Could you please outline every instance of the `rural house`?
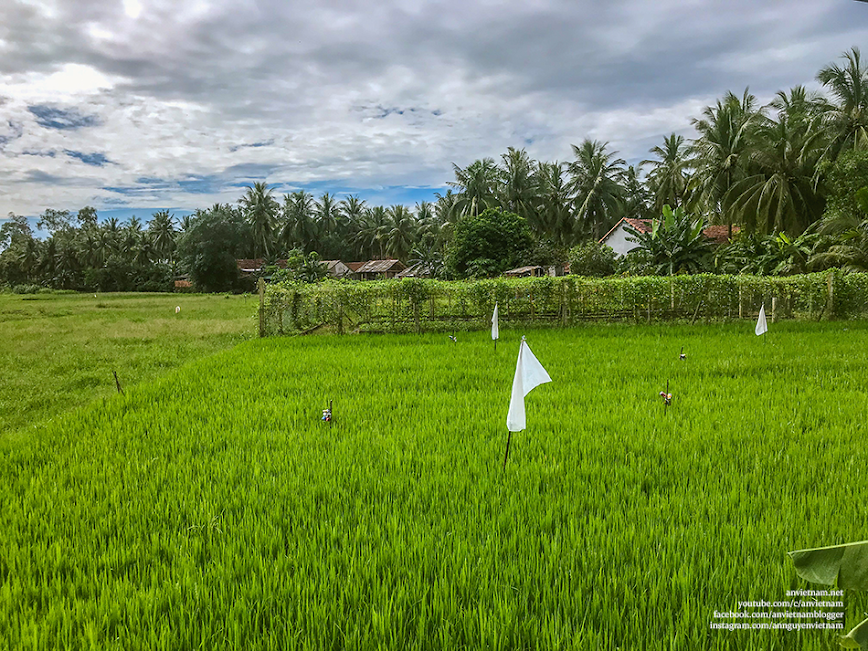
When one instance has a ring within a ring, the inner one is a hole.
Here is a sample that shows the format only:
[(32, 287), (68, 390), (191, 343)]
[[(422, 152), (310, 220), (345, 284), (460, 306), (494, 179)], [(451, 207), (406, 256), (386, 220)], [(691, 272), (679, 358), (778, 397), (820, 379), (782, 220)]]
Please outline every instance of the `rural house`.
[(371, 280), (395, 278), (397, 274), (406, 269), (406, 265), (395, 259), (388, 259), (386, 260), (373, 260), (366, 262), (359, 267), (355, 273), (358, 278), (362, 280)]
[(503, 273), (503, 276), (508, 277), (540, 277), (546, 275), (544, 268), (541, 266), (525, 266), (509, 270)]
[[(618, 221), (614, 227), (604, 236), (599, 240), (600, 244), (608, 246), (620, 257), (638, 247), (634, 242), (628, 241), (627, 237), (633, 237), (627, 230), (628, 226), (641, 233), (649, 233), (652, 229), (652, 220), (631, 218), (625, 217)], [(718, 245), (725, 244), (729, 239), (728, 225), (718, 226), (709, 226), (703, 229), (703, 235)], [(739, 231), (738, 227), (733, 227), (733, 234)]]
[(321, 262), (326, 265), (329, 277), (340, 278), (348, 277), (352, 272), (348, 265), (339, 260), (325, 260)]

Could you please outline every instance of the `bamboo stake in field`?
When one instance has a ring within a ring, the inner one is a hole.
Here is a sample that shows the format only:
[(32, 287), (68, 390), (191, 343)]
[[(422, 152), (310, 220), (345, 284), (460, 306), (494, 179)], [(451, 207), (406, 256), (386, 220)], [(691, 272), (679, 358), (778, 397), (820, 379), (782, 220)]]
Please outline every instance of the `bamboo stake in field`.
[(665, 392), (660, 392), (659, 396), (660, 395), (663, 400), (664, 404), (664, 416), (668, 413), (667, 409), (671, 403), (672, 395), (669, 390), (670, 381), (668, 379)]
[(119, 380), (117, 373), (113, 369), (113, 373), (116, 384), (117, 392), (121, 394), (123, 394), (124, 393), (120, 383)]
[(504, 460), (504, 469), (507, 462), (512, 431), (523, 431), (526, 427), (526, 415), (524, 403), (524, 398), (532, 389), (541, 384), (551, 382), (551, 378), (527, 345), (525, 337), (522, 336), (513, 384), (507, 420), (508, 438)]

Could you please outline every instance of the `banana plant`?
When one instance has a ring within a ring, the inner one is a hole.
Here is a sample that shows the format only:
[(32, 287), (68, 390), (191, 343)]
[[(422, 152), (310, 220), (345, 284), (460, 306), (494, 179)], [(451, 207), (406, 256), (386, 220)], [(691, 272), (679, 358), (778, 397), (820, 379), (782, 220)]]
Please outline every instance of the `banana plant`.
[[(827, 585), (837, 585), (838, 589), (868, 590), (868, 541), (788, 552), (798, 575), (807, 581)], [(840, 645), (844, 648), (868, 651), (868, 617), (851, 629), (848, 634), (839, 638)]]

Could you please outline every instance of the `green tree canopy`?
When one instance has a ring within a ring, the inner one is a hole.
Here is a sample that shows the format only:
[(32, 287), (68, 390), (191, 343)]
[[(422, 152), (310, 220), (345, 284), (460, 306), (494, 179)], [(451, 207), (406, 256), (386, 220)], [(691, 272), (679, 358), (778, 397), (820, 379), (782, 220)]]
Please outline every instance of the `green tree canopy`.
[(523, 256), (533, 247), (533, 238), (526, 220), (517, 214), (503, 211), (499, 209), (488, 209), (477, 215), (467, 215), (456, 224), (452, 243), (447, 260), (447, 266), (451, 274), (460, 277), (483, 276), (497, 275), (520, 264)]
[(181, 237), (178, 250), (184, 267), (189, 271), (191, 279), (198, 288), (204, 291), (233, 291), (239, 288), (240, 279), (236, 259), (247, 257), (250, 253), (249, 244), (252, 240), (251, 226), (245, 219), (241, 212), (231, 206), (219, 204), (209, 210), (199, 212), (188, 231)]

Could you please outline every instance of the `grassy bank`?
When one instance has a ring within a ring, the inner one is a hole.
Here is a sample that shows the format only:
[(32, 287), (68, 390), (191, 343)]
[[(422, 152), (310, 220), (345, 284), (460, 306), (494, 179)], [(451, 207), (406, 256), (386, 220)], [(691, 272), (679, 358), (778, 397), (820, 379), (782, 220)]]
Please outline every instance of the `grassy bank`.
[(116, 392), (112, 371), (116, 370), (125, 388), (152, 379), (192, 359), (216, 352), (241, 341), (255, 332), (255, 298), (217, 295), (122, 294), (24, 295), (0, 294), (0, 365), (5, 371), (0, 377), (0, 434), (29, 428), (70, 409)]

